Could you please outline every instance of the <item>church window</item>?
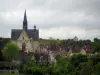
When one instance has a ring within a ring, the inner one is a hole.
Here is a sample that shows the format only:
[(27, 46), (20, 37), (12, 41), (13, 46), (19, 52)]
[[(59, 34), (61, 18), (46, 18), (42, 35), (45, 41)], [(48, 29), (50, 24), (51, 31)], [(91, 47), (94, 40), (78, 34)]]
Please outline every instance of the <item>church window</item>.
[(22, 50), (25, 51), (26, 49), (26, 44), (24, 42), (22, 45)]
[(24, 41), (24, 36), (23, 39)]

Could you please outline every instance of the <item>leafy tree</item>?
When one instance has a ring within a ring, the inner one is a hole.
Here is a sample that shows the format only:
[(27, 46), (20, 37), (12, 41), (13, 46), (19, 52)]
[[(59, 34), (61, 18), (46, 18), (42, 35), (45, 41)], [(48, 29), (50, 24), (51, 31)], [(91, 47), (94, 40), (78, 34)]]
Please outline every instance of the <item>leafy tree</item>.
[(100, 40), (96, 38), (95, 37), (93, 44), (93, 50), (94, 54), (96, 51), (97, 53), (100, 52)]
[(8, 43), (4, 48), (2, 51), (4, 56), (10, 61), (12, 61), (12, 59), (16, 58), (18, 55), (18, 51), (19, 49), (17, 45), (13, 43)]
[(91, 63), (93, 66), (99, 63), (100, 61), (100, 54), (96, 54), (98, 55), (95, 55), (88, 57), (88, 61), (90, 65)]
[(87, 56), (85, 55), (79, 54), (75, 54), (71, 57), (70, 62), (70, 63), (74, 65), (76, 67), (82, 62), (87, 62), (88, 60), (87, 61)]
[(4, 38), (0, 37), (0, 61), (3, 61), (4, 59), (3, 55), (1, 50), (4, 48), (5, 44), (7, 44), (10, 40), (10, 38)]
[(83, 63), (78, 66), (80, 66), (79, 75), (92, 75), (94, 71), (93, 66), (87, 63)]
[(95, 75), (100, 75), (100, 62), (94, 66), (94, 69)]
[(100, 41), (98, 38), (94, 38), (94, 42), (96, 42)]

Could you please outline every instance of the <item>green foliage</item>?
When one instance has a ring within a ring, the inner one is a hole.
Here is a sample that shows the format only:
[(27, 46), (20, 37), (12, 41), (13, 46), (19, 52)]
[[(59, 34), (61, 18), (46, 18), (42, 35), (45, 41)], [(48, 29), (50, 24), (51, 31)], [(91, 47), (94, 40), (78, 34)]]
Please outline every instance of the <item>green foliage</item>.
[(92, 42), (93, 46), (93, 53), (98, 52), (96, 53), (100, 52), (100, 40), (96, 38), (95, 37), (93, 44)]
[(2, 51), (1, 51), (4, 47), (10, 40), (10, 38), (4, 38), (0, 37), (0, 61), (4, 61), (5, 60), (3, 56)]
[(100, 61), (100, 54), (96, 54), (98, 55), (95, 55), (88, 57), (88, 62), (93, 65), (95, 65), (99, 63)]
[(86, 55), (79, 54), (75, 54), (71, 57), (70, 62), (70, 63), (74, 65), (76, 67), (82, 62), (87, 62), (88, 60)]
[(19, 49), (17, 45), (12, 43), (8, 43), (4, 48), (2, 51), (4, 56), (10, 61), (18, 56), (18, 51)]
[(79, 75), (92, 75), (93, 71), (93, 66), (87, 63), (83, 63), (78, 66), (80, 66)]
[(59, 44), (61, 40), (40, 40), (40, 44)]
[[(93, 65), (94, 64), (90, 64), (94, 61), (99, 59), (100, 58), (99, 55), (95, 55), (95, 59), (94, 56), (89, 56), (84, 55), (80, 54), (76, 54), (70, 57), (64, 57), (58, 56), (56, 57), (57, 61), (57, 63), (53, 65), (45, 66), (41, 66), (37, 64), (33, 61), (30, 62), (32, 63), (28, 63), (30, 64), (24, 66), (24, 71), (23, 69), (24, 73), (29, 74), (38, 75), (36, 74), (41, 75), (100, 75), (100, 61), (98, 61)], [(89, 58), (91, 57), (91, 59)]]
[(94, 66), (94, 71), (96, 75), (100, 75), (100, 62)]

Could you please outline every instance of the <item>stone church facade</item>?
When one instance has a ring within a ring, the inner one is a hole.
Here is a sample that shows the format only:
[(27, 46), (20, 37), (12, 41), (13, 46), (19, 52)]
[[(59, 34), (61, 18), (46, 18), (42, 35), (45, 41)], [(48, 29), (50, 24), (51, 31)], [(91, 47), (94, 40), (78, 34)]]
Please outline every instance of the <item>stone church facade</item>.
[(23, 51), (28, 53), (29, 52), (34, 52), (38, 50), (39, 50), (39, 28), (38, 30), (34, 24), (34, 29), (28, 29), (28, 24), (26, 12), (25, 10), (23, 24), (23, 28), (21, 29), (12, 29), (11, 32), (11, 42), (16, 43), (18, 46), (20, 50), (25, 50)]

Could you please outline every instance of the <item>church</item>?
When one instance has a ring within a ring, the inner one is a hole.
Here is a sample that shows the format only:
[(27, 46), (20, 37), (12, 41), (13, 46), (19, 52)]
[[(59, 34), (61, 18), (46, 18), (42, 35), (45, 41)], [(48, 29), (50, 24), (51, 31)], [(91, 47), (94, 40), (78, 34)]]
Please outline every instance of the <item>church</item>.
[(23, 51), (29, 53), (30, 52), (34, 52), (38, 50), (39, 50), (39, 28), (38, 30), (34, 24), (34, 28), (32, 29), (28, 29), (28, 23), (27, 19), (26, 10), (25, 11), (24, 16), (22, 29), (12, 29), (11, 32), (11, 42), (12, 42), (18, 45), (18, 46), (20, 50), (25, 50)]

